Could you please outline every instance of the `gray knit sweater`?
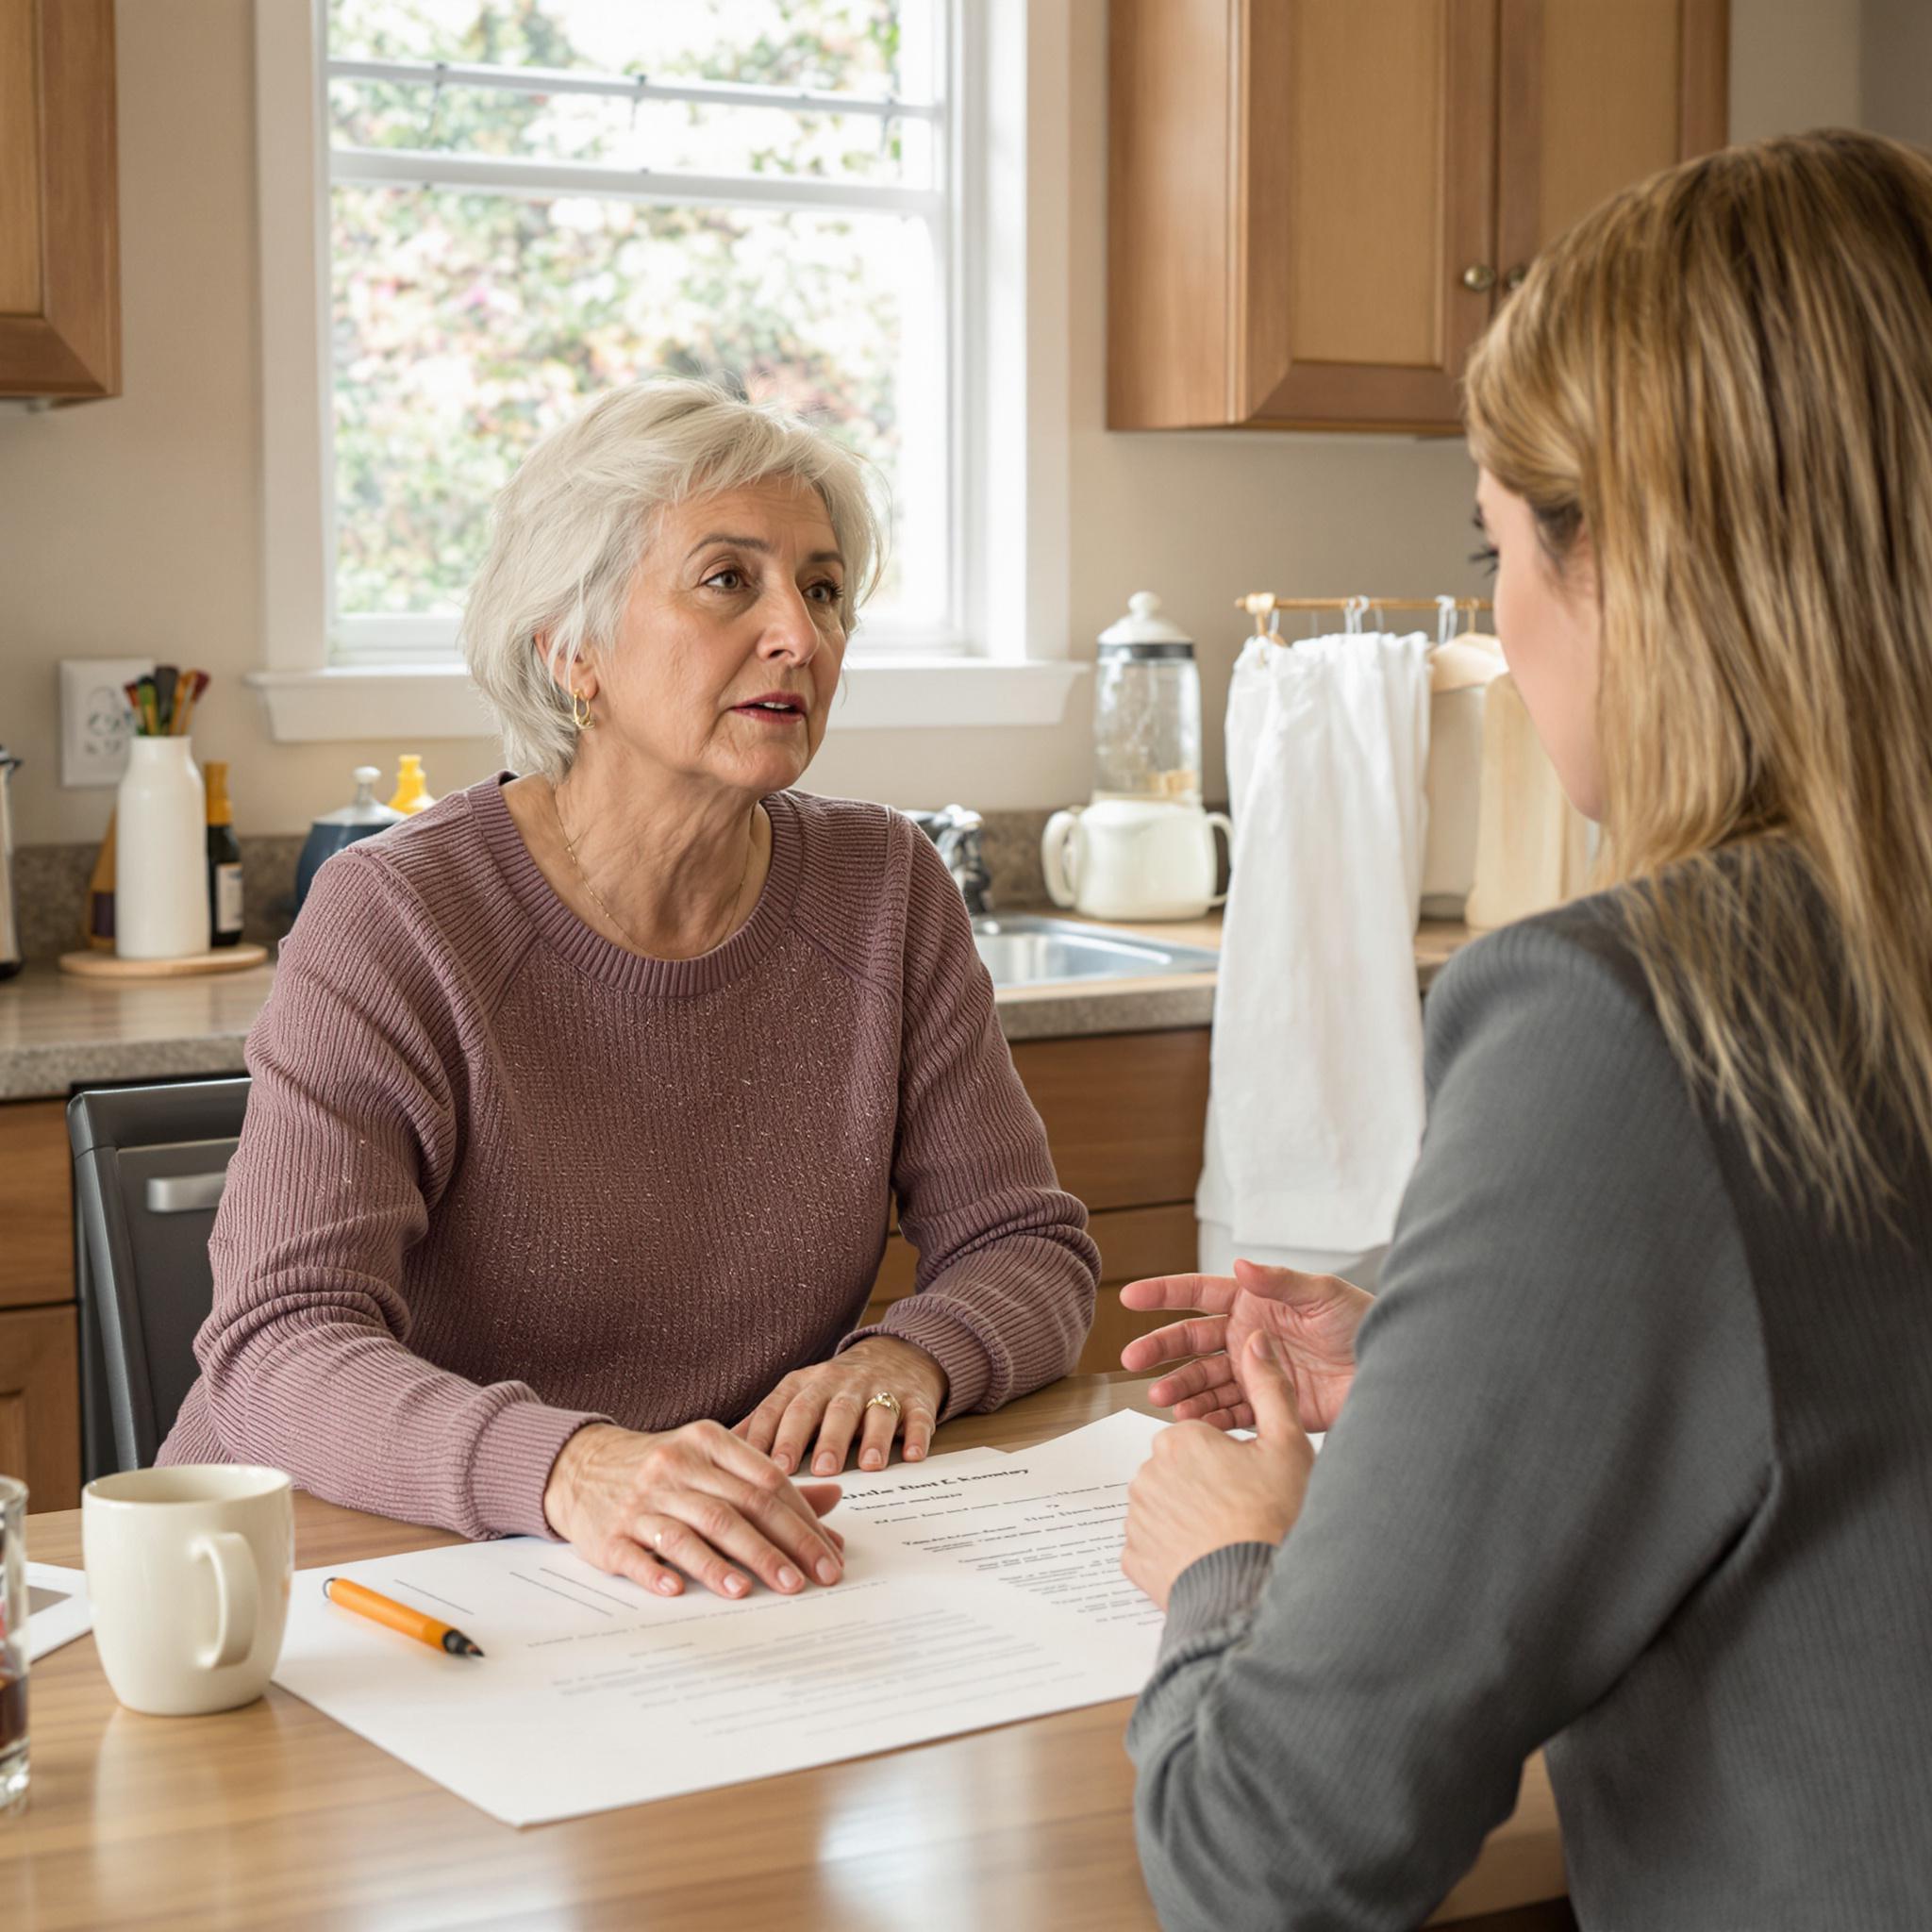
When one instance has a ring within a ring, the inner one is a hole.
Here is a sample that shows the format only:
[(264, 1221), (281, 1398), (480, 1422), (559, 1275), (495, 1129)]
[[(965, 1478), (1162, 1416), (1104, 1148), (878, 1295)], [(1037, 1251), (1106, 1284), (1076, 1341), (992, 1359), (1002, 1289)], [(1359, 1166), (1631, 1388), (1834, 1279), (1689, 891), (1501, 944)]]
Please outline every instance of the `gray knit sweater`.
[(1524, 1758), (1546, 1741), (1576, 1913), (1602, 1932), (1874, 1932), (1932, 1923), (1932, 1175), (1901, 1154), (1907, 1196), (1897, 1233), (1855, 1242), (1756, 1177), (1735, 1135), (1693, 1104), (1605, 896), (1499, 933), (1459, 956), (1428, 1001), (1429, 1125), (1375, 1303), (1357, 1338), (1358, 1374), (1284, 1546), (1233, 1545), (1196, 1562), (1176, 1583), (1161, 1662), (1131, 1723), (1142, 1864), (1169, 1928), (1393, 1928), (1421, 1924), (1511, 1808)]
[(764, 801), (773, 826), (770, 874), (749, 921), (713, 953), (675, 962), (639, 958), (587, 928), (548, 888), (491, 780), (329, 860), (282, 953), (273, 993), (247, 1043), (251, 1103), (211, 1240), (215, 1307), (195, 1345), (201, 1370), (159, 1459), (267, 1462), (328, 1500), (468, 1533), (545, 1532), (541, 1496), (558, 1448), (589, 1419), (657, 1430), (703, 1417), (736, 1423), (787, 1373), (857, 1341), (896, 1193), (902, 1228), (920, 1252), (917, 1293), (891, 1306), (881, 1326), (932, 1353), (949, 1375), (947, 1414), (994, 1407), (1071, 1370), (1091, 1323), (1097, 1258), (1081, 1204), (1057, 1189), (1043, 1131), (1011, 1063), (958, 889), (911, 821), (879, 807), (781, 792)]

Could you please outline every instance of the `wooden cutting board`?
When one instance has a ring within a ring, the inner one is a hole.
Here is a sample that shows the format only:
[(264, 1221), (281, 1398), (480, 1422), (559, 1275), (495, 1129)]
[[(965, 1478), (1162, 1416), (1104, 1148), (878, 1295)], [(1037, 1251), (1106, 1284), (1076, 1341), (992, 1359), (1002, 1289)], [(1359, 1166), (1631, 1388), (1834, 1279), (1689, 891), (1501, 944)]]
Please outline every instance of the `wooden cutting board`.
[(71, 951), (58, 957), (59, 969), (78, 976), (108, 980), (142, 980), (236, 972), (264, 964), (269, 958), (266, 947), (244, 941), (234, 946), (172, 959), (125, 959), (110, 954), (89, 950)]

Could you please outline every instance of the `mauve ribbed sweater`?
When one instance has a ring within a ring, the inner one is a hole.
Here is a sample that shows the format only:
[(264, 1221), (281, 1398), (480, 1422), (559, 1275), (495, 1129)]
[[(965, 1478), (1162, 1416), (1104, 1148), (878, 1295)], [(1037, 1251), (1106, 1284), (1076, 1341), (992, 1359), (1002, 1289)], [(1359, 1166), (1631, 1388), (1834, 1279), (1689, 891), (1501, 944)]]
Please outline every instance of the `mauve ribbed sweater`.
[(698, 959), (646, 960), (603, 940), (557, 898), (525, 847), (494, 779), (332, 859), (319, 874), (246, 1049), (254, 1089), (210, 1243), (216, 1298), (195, 1347), (201, 1368), (159, 1461), (245, 1460), (280, 1466), (325, 1499), (467, 1534), (546, 1533), (541, 1494), (558, 1449), (591, 1419), (655, 1431), (706, 1416), (735, 1423), (786, 1373), (856, 1341), (897, 1194), (902, 1229), (921, 1253), (916, 1293), (891, 1307), (880, 1327), (930, 1352), (950, 1378), (946, 1413), (991, 1409), (1071, 1370), (1091, 1322), (1098, 1261), (1080, 1203), (1058, 1190), (1041, 1123), (1014, 1072), (958, 890), (911, 822), (876, 806), (779, 792), (765, 801), (773, 830), (770, 875), (749, 921), (722, 946)]

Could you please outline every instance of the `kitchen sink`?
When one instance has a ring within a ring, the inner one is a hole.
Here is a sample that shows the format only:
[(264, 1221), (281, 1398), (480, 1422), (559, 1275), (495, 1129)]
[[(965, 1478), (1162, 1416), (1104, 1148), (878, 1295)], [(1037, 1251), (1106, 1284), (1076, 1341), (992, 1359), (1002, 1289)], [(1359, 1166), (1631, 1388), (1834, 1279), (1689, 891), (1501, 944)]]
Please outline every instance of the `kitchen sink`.
[(1219, 956), (1212, 950), (1166, 942), (1125, 932), (1046, 916), (1023, 915), (982, 915), (972, 920), (975, 946), (997, 989), (1111, 979), (1176, 975), (1215, 970)]

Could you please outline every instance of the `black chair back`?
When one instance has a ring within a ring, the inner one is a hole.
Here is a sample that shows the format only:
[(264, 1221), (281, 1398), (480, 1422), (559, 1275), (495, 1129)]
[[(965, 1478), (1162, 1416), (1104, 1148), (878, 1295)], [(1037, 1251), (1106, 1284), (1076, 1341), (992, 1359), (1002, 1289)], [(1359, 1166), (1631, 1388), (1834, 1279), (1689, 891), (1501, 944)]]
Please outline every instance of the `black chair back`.
[(83, 1091), (66, 1110), (75, 1166), (76, 1265), (83, 1359), (83, 1416), (85, 1477), (150, 1466), (198, 1372), (192, 1342), (212, 1306), (212, 1280), (208, 1243), (229, 1160), (238, 1142), (251, 1082), (235, 1078)]

